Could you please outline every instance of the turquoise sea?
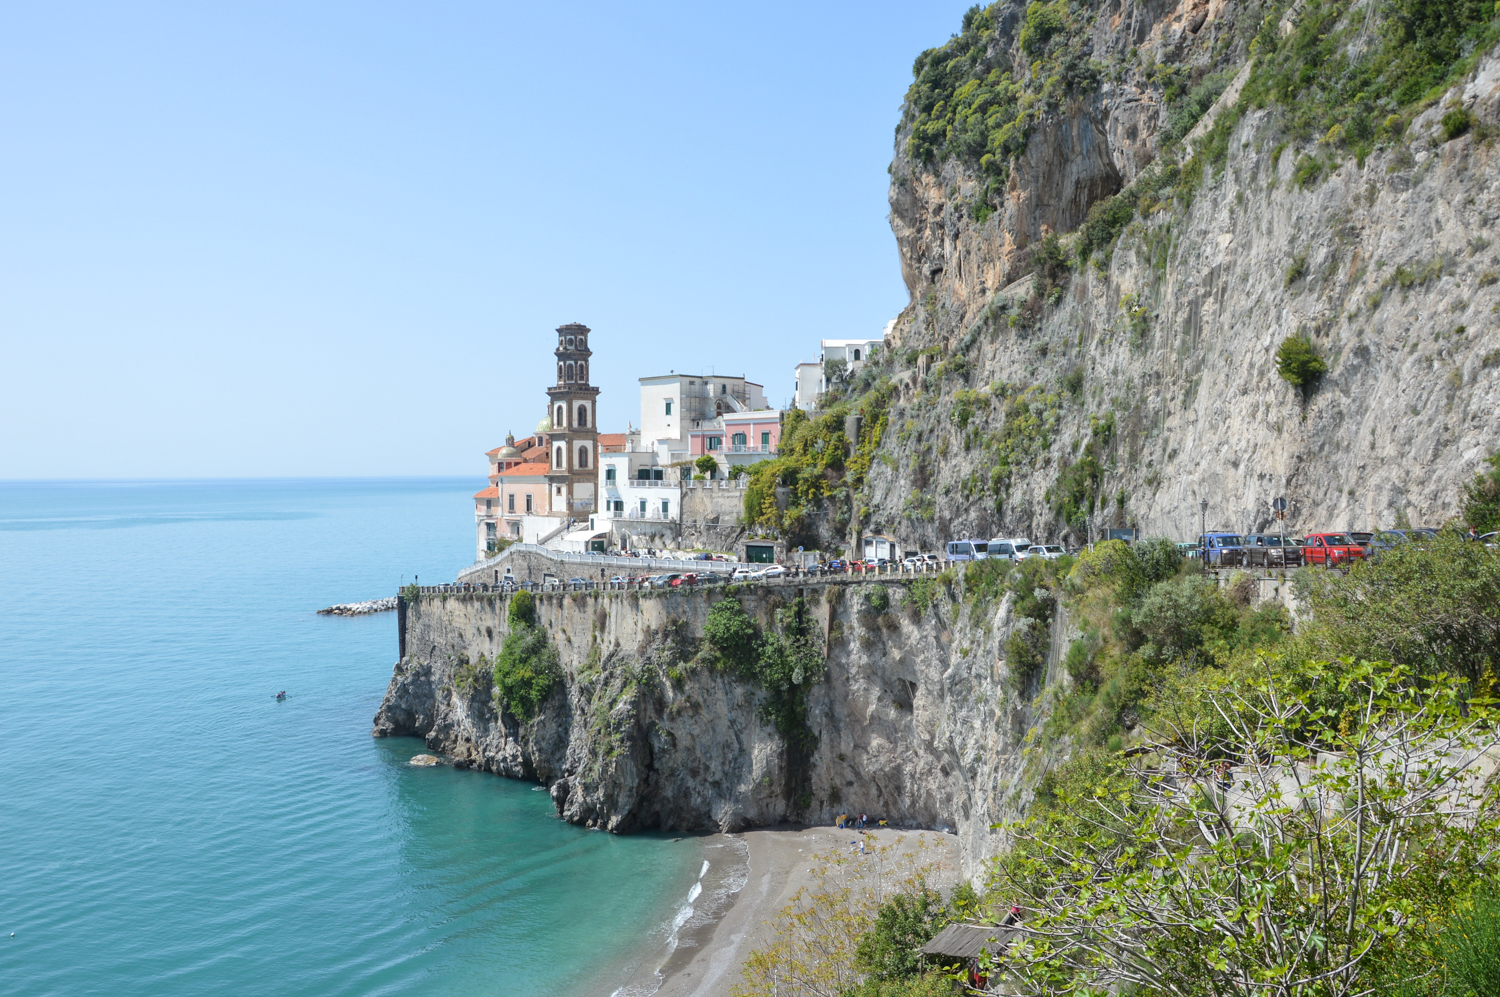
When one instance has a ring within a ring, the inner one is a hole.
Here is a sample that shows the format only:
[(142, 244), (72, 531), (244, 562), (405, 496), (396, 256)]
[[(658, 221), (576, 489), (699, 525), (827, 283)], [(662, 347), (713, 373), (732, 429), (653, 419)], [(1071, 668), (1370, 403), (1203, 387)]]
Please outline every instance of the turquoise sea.
[(702, 872), (701, 840), (645, 835), (621, 838), (562, 824), (544, 791), (489, 775), (406, 764), (423, 747), (417, 739), (373, 739), (369, 732), (397, 651), (394, 613), (349, 619), (315, 616), (319, 607), (393, 594), (402, 580), (445, 581), (472, 559), (472, 480), (0, 483), (0, 941), (0, 992), (10, 997), (220, 995), (607, 995), (661, 952)]

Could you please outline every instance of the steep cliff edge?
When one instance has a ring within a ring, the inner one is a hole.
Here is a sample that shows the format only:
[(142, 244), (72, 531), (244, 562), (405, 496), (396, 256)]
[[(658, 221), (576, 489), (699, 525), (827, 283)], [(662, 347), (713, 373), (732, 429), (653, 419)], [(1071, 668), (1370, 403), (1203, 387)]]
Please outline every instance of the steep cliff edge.
[[(700, 638), (709, 607), (724, 594), (704, 591), (540, 595), (537, 618), (558, 650), (564, 682), (527, 724), (496, 706), (489, 666), (505, 641), (507, 598), (488, 594), (421, 596), (406, 609), (406, 656), (397, 666), (374, 724), (377, 736), (412, 735), (461, 765), (547, 785), (561, 816), (570, 822), (621, 832), (643, 829), (733, 830), (791, 820), (830, 823), (839, 812), (868, 812), (899, 826), (949, 827), (959, 832), (969, 872), (996, 849), (989, 828), (1024, 804), (1046, 755), (1023, 752), (1028, 733), (1045, 718), (1034, 698), (1047, 673), (1012, 677), (1001, 652), (1014, 627), (1012, 599), (1000, 592), (964, 591), (961, 578), (916, 583), (762, 586), (733, 595), (763, 625), (801, 593), (827, 657), (828, 677), (810, 689), (806, 722), (816, 742), (801, 760), (760, 714), (766, 692), (709, 663)], [(1051, 646), (1065, 647), (1066, 621), (1058, 617)]]
[[(967, 18), (964, 35), (919, 58), (891, 169), (891, 221), (912, 301), (898, 322), (884, 368), (847, 387), (844, 402), (885, 385), (883, 430), (868, 473), (849, 498), (853, 531), (886, 532), (931, 546), (957, 535), (1095, 538), (1109, 525), (1186, 538), (1198, 533), (1201, 501), (1208, 501), (1207, 526), (1236, 530), (1266, 527), (1275, 495), (1290, 499), (1290, 529), (1437, 525), (1456, 514), (1459, 487), (1500, 440), (1500, 288), (1495, 226), (1500, 210), (1494, 127), (1500, 123), (1500, 59), (1473, 44), (1495, 36), (1488, 9), (1441, 38), (1462, 59), (1422, 70), (1453, 83), (1406, 102), (1386, 94), (1410, 83), (1386, 62), (1370, 93), (1338, 96), (1381, 44), (1390, 47), (1400, 6), (1327, 2), (1290, 4), (1180, 2), (1052, 5), (1054, 33), (1042, 48), (1025, 35), (1041, 4), (1000, 3)], [(1300, 389), (1277, 375), (1276, 350), (1290, 337), (1305, 336), (1327, 364), (1327, 374)], [(1296, 90), (1314, 58), (1348, 67), (1320, 89)], [(1298, 47), (1332, 44), (1328, 58)], [(1207, 120), (1198, 117), (1227, 86)]]

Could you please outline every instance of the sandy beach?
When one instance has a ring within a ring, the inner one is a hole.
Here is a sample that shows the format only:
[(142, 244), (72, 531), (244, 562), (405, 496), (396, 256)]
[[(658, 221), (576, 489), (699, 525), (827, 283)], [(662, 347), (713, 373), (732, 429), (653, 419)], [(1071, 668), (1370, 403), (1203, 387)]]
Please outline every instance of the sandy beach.
[[(740, 980), (742, 966), (748, 954), (765, 945), (773, 935), (775, 914), (788, 904), (798, 889), (809, 884), (811, 860), (817, 855), (848, 846), (857, 833), (826, 826), (761, 829), (733, 835), (715, 835), (706, 840), (709, 847), (722, 844), (726, 855), (738, 852), (743, 863), (732, 881), (739, 889), (725, 894), (718, 910), (682, 926), (675, 951), (658, 970), (663, 978), (656, 997), (727, 997)], [(956, 838), (936, 831), (880, 829), (871, 832), (872, 843), (895, 844), (904, 851), (923, 845), (933, 848), (933, 855), (946, 860), (947, 876), (956, 881), (958, 846)]]

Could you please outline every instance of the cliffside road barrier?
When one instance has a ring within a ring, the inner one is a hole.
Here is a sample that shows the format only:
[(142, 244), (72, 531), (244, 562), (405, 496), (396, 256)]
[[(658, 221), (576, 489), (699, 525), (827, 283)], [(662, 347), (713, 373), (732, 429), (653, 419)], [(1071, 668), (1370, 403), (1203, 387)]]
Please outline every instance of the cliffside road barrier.
[(727, 575), (735, 569), (747, 567), (745, 562), (669, 561), (642, 558), (594, 557), (586, 555), (570, 555), (591, 566), (599, 566), (607, 562), (619, 562), (637, 569), (644, 565), (670, 565), (672, 570), (658, 570), (650, 574), (635, 575), (620, 581), (597, 582), (590, 580), (575, 582), (559, 579), (540, 582), (523, 580), (506, 583), (464, 582), (418, 587), (417, 593), (423, 595), (502, 593), (522, 590), (532, 592), (617, 591), (660, 589), (669, 591), (673, 586), (651, 586), (652, 575), (696, 573), (702, 575), (711, 570), (717, 577), (690, 583), (689, 588), (726, 584), (800, 586), (815, 584), (913, 580), (920, 576), (940, 574), (947, 566), (935, 563), (849, 566), (841, 570), (786, 568), (783, 574), (774, 577), (737, 579), (729, 582)]

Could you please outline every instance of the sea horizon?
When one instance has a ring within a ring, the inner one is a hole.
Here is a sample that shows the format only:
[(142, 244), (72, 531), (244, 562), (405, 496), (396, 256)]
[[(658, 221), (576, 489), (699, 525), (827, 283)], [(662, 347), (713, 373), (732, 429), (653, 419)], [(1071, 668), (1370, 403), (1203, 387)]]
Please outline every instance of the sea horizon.
[(473, 560), (472, 481), (455, 475), (350, 478), (0, 479), (0, 565), (13, 583), (0, 662), (0, 755), (6, 804), (0, 816), (11, 872), (0, 885), (0, 977), (16, 995), (384, 994), (420, 989), (431, 994), (609, 994), (662, 951), (700, 874), (704, 842), (692, 836), (617, 836), (564, 824), (540, 787), (481, 772), (407, 764), (426, 747), (416, 738), (372, 739), (370, 726), (397, 657), (394, 613), (344, 619), (316, 615), (324, 606), (393, 594), (403, 577), (448, 578)]

